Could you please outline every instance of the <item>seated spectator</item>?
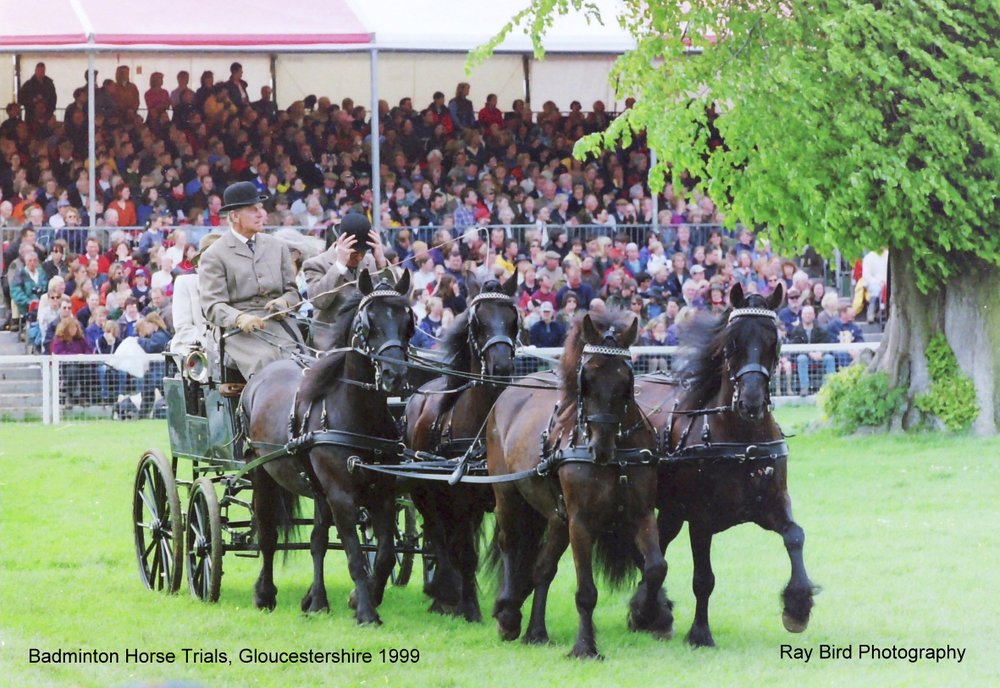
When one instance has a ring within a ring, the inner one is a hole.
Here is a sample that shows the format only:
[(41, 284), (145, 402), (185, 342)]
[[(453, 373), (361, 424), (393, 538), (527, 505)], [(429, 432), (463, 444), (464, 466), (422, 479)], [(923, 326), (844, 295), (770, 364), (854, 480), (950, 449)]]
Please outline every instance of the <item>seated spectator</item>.
[(72, 312), (72, 304), (71, 299), (67, 296), (63, 295), (59, 302), (58, 317), (50, 322), (44, 332), (41, 347), (41, 351), (46, 354), (52, 354), (52, 346), (58, 326), (69, 319), (76, 320)]
[(442, 299), (437, 296), (431, 296), (427, 301), (427, 314), (419, 323), (411, 340), (411, 345), (422, 349), (432, 349), (436, 347), (443, 330), (443, 314), (444, 308)]
[[(83, 355), (90, 354), (91, 350), (79, 322), (73, 317), (62, 318), (55, 329), (51, 349), (52, 355)], [(89, 364), (60, 364), (60, 379), (62, 383), (62, 389), (61, 398), (70, 404), (78, 404), (89, 400), (91, 389), (88, 378)]]
[(529, 343), (540, 348), (562, 347), (566, 334), (565, 327), (554, 319), (554, 307), (551, 301), (543, 301), (539, 307), (539, 313), (540, 319), (529, 330)]
[(824, 329), (828, 329), (830, 324), (839, 318), (839, 297), (833, 292), (827, 292), (823, 297), (821, 302), (822, 310), (817, 313), (816, 320), (817, 325)]
[(787, 305), (778, 312), (778, 317), (785, 326), (787, 331), (790, 332), (800, 325), (801, 299), (801, 293), (797, 288), (793, 287), (787, 291)]
[(136, 326), (141, 317), (139, 301), (133, 297), (128, 297), (123, 304), (123, 313), (118, 321), (119, 329), (119, 339), (124, 339), (127, 337), (137, 336)]
[(556, 315), (556, 320), (568, 331), (572, 325), (575, 318), (580, 311), (580, 298), (576, 292), (568, 291), (562, 296), (562, 306)]
[[(831, 352), (812, 351), (805, 353), (799, 353), (795, 357), (799, 383), (799, 394), (803, 396), (820, 387), (825, 377), (835, 372), (835, 358)], [(791, 331), (788, 336), (788, 343), (793, 344), (825, 344), (833, 341), (827, 331), (819, 327), (816, 323), (815, 309), (809, 305), (805, 305), (801, 310), (800, 316), (801, 320), (800, 325)], [(821, 370), (823, 375), (818, 381), (815, 374)]]
[(28, 250), (24, 258), (24, 266), (15, 275), (10, 286), (12, 300), (17, 306), (22, 317), (27, 317), (38, 308), (41, 297), (46, 293), (49, 280), (48, 274), (40, 267), (38, 252)]
[[(828, 332), (833, 341), (843, 344), (849, 343), (864, 342), (863, 330), (854, 322), (854, 310), (852, 304), (845, 304), (838, 307), (839, 317), (828, 325)], [(853, 351), (848, 353), (836, 353), (835, 358), (838, 369), (849, 365), (858, 358), (859, 352)]]
[[(87, 340), (90, 347), (89, 353), (97, 353), (98, 339), (103, 335), (106, 324), (108, 321), (108, 311), (106, 307), (100, 306), (96, 306), (91, 314), (90, 321), (84, 330), (84, 335)], [(114, 327), (117, 328), (117, 323), (113, 323)]]

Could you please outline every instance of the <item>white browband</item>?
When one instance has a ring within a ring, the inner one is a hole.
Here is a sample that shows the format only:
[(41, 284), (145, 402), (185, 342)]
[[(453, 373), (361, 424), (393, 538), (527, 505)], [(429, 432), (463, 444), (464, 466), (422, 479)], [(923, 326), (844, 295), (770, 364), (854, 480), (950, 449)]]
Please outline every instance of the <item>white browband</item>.
[(489, 300), (496, 301), (502, 301), (510, 303), (513, 303), (513, 299), (509, 296), (501, 292), (483, 292), (472, 299), (469, 305), (470, 308), (480, 302)]
[(384, 289), (382, 290), (375, 290), (364, 297), (359, 304), (358, 308), (358, 312), (362, 311), (373, 299), (384, 297), (399, 297), (400, 295), (397, 291), (390, 289)]
[(583, 349), (583, 354), (599, 354), (627, 358), (631, 359), (631, 354), (630, 350), (625, 348), (599, 345), (594, 345), (586, 344)]
[(741, 317), (766, 317), (775, 320), (779, 319), (778, 318), (777, 314), (772, 310), (764, 308), (742, 308), (738, 309), (734, 309), (730, 314), (729, 319), (730, 324), (735, 319)]

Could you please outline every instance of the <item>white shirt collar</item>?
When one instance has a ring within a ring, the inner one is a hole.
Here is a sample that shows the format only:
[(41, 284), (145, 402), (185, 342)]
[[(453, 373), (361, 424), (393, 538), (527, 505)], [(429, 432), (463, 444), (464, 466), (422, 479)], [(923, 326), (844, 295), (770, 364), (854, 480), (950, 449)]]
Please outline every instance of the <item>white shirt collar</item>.
[(230, 227), (230, 232), (241, 242), (246, 245), (249, 239), (239, 234), (235, 230)]

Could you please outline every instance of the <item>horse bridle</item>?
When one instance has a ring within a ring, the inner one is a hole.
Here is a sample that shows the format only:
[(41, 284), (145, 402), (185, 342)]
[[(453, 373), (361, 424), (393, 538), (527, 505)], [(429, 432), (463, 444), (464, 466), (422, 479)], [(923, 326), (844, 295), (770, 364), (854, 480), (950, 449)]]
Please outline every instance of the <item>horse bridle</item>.
[[(730, 370), (729, 380), (733, 387), (733, 393), (730, 408), (735, 411), (739, 400), (742, 387), (741, 379), (747, 374), (756, 373), (763, 375), (767, 383), (766, 403), (770, 406), (770, 380), (773, 368), (779, 360), (781, 344), (780, 337), (776, 337), (776, 343), (774, 359), (774, 364), (770, 370), (756, 361), (748, 362), (733, 373), (729, 365), (730, 352), (726, 351), (726, 362), (727, 370)], [(767, 318), (773, 322), (777, 322), (777, 314), (772, 310), (765, 308), (741, 308), (732, 310), (729, 316), (728, 324), (732, 324), (735, 319), (746, 317)]]
[(352, 324), (352, 348), (371, 358), (374, 366), (375, 376), (375, 388), (379, 389), (381, 385), (382, 359), (384, 353), (393, 348), (401, 348), (405, 361), (408, 347), (399, 339), (391, 339), (384, 342), (376, 349), (371, 346), (368, 339), (370, 329), (368, 318), (367, 308), (375, 299), (391, 297), (400, 297), (399, 293), (392, 289), (376, 289), (362, 298), (360, 302)]
[(610, 413), (604, 413), (586, 414), (585, 405), (583, 373), (584, 367), (593, 355), (601, 355), (622, 358), (626, 363), (630, 378), (629, 383), (630, 391), (634, 390), (634, 374), (631, 351), (627, 348), (619, 347), (615, 339), (615, 327), (610, 327), (604, 334), (603, 339), (604, 343), (599, 345), (588, 344), (584, 346), (580, 361), (577, 367), (577, 434), (584, 444), (589, 441), (588, 423), (595, 423), (619, 426), (617, 435), (621, 433), (621, 423), (627, 415), (631, 392), (620, 417)]
[[(501, 292), (483, 292), (472, 299), (469, 305), (470, 316), (470, 326), (468, 330), (469, 345), (471, 349), (481, 363), (485, 360), (485, 354), (490, 347), (500, 344), (507, 344), (513, 353), (516, 349), (513, 339), (505, 334), (494, 335), (481, 345), (476, 337), (479, 321), (477, 314), (477, 306), (482, 303), (488, 301), (504, 303), (516, 308), (514, 301), (511, 297)], [(481, 381), (485, 374), (483, 366), (481, 364), (479, 376)]]

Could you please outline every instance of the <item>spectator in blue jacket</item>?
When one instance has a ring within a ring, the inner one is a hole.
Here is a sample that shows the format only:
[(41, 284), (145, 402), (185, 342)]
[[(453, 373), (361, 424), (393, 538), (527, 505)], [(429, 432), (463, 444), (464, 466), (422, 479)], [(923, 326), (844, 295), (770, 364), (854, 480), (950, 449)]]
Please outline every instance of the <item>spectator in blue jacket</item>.
[[(864, 338), (862, 330), (854, 321), (854, 307), (850, 304), (843, 304), (838, 308), (839, 319), (834, 320), (829, 324), (828, 329), (832, 341), (844, 344), (848, 343), (863, 342)], [(838, 369), (848, 366), (858, 358), (858, 351), (853, 351), (848, 353), (838, 352), (835, 357)]]
[(529, 333), (530, 344), (541, 348), (562, 346), (566, 335), (565, 327), (554, 319), (554, 308), (551, 302), (543, 301), (539, 308), (540, 320), (531, 327)]
[(444, 308), (442, 299), (437, 296), (431, 296), (427, 301), (427, 314), (419, 323), (410, 342), (412, 346), (427, 349), (435, 348), (443, 329), (443, 314)]

